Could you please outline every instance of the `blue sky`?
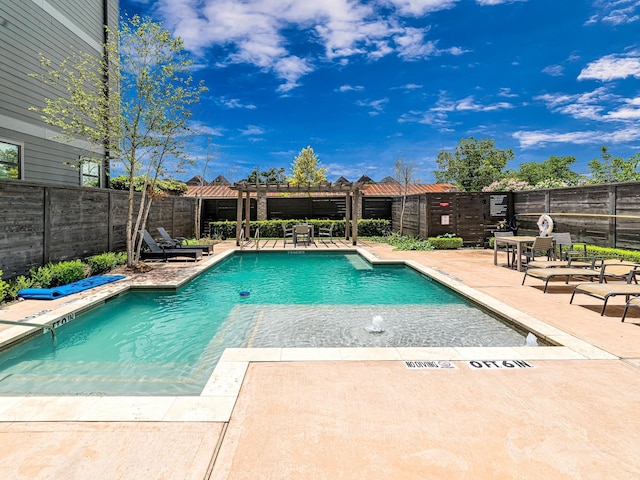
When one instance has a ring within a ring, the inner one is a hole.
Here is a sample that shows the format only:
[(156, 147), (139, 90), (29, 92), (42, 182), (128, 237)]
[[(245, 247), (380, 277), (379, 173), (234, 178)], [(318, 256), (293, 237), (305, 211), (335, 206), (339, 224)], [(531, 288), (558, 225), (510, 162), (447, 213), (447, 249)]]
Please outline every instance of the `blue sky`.
[[(587, 161), (600, 156), (600, 147), (605, 144), (613, 155), (627, 158), (640, 152), (640, 0), (121, 0), (121, 14), (146, 14), (183, 39), (195, 63), (194, 76), (204, 80), (209, 90), (194, 111), (193, 126), (203, 131), (202, 141), (190, 151), (197, 160), (206, 152), (206, 137), (211, 138), (217, 158), (207, 166), (206, 180), (222, 175), (237, 182), (254, 168), (289, 167), (302, 148), (311, 145), (332, 181), (341, 175), (353, 181), (365, 174), (376, 180), (392, 174), (394, 161), (401, 156), (415, 163), (417, 176), (424, 183), (434, 182), (435, 159), (441, 150), (453, 151), (461, 137), (494, 138), (497, 148), (512, 148), (516, 159), (508, 166), (516, 169), (521, 162), (543, 161), (550, 156), (575, 155), (574, 171), (588, 173)], [(202, 173), (202, 163), (175, 176), (183, 181)]]

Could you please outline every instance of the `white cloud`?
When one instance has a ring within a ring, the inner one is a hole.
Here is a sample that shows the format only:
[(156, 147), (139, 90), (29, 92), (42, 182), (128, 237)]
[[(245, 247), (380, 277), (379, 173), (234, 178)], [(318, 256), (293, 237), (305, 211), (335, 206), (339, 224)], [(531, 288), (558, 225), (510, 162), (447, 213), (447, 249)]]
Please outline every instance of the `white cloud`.
[(265, 129), (261, 127), (253, 125), (248, 125), (245, 129), (241, 130), (240, 131), (241, 135), (244, 136), (260, 136), (264, 134), (265, 133)]
[[(224, 52), (224, 57), (215, 61), (218, 66), (241, 63), (250, 64), (274, 75), (283, 82), (277, 90), (286, 92), (298, 86), (301, 78), (318, 68), (319, 63), (333, 61), (345, 65), (350, 57), (359, 56), (375, 60), (394, 53), (408, 61), (441, 54), (462, 55), (466, 50), (455, 46), (438, 50), (435, 41), (425, 39), (428, 28), (412, 28), (402, 25), (402, 15), (413, 16), (453, 7), (459, 0), (380, 0), (384, 5), (392, 7), (391, 13), (374, 2), (363, 3), (352, 0), (253, 0), (247, 3), (234, 0), (158, 0), (158, 12), (162, 15), (165, 25), (184, 40), (187, 49), (203, 60), (209, 52)], [(323, 48), (324, 57), (311, 59), (311, 54), (294, 54), (290, 49), (289, 32), (296, 32), (296, 44), (312, 52), (318, 44)]]
[(378, 115), (383, 112), (384, 106), (389, 101), (388, 97), (376, 100), (368, 101), (360, 101), (356, 102), (356, 105), (370, 108), (371, 110), (368, 112), (370, 116), (374, 116)]
[(347, 85), (343, 85), (336, 89), (340, 92), (359, 91), (365, 90), (363, 86), (355, 86)]
[(207, 135), (219, 136), (223, 136), (225, 129), (221, 128), (214, 128), (207, 125), (201, 122), (195, 121), (191, 121), (189, 124), (189, 128), (198, 134)]
[(512, 93), (510, 88), (502, 87), (504, 88), (500, 88), (498, 95), (498, 96), (508, 98), (514, 98), (518, 97), (518, 95), (514, 93)]
[(520, 1), (528, 1), (526, 0), (476, 0), (476, 3), (482, 6), (493, 6), (508, 3), (514, 3)]
[(595, 145), (625, 143), (627, 142), (636, 141), (640, 133), (640, 128), (632, 126), (625, 129), (617, 129), (611, 132), (595, 131), (556, 132), (548, 130), (528, 131), (517, 131), (512, 136), (519, 141), (522, 148), (541, 148), (546, 146), (551, 143), (565, 143), (583, 145)]
[(623, 79), (632, 76), (636, 78), (640, 78), (640, 51), (633, 51), (626, 54), (618, 55), (614, 54), (605, 56), (600, 59), (590, 63), (582, 70), (578, 76), (578, 80), (592, 79), (604, 81), (609, 81), (617, 79)]
[(640, 2), (637, 0), (599, 0), (594, 2), (599, 11), (591, 17), (586, 23), (591, 24), (602, 22), (615, 26), (634, 22), (640, 20)]
[(421, 16), (431, 12), (448, 9), (454, 7), (459, 0), (389, 0), (385, 3), (393, 5), (402, 15)]
[(542, 72), (547, 74), (551, 76), (562, 76), (564, 73), (564, 67), (560, 65), (550, 65), (542, 69)]
[(411, 83), (396, 87), (391, 87), (391, 89), (410, 90), (422, 89), (424, 85), (418, 84)]
[(546, 104), (549, 109), (554, 112), (569, 115), (578, 119), (602, 120), (602, 112), (606, 109), (605, 106), (616, 100), (615, 96), (610, 93), (606, 87), (601, 87), (592, 91), (579, 94), (570, 95), (564, 94), (546, 94), (534, 97), (534, 100), (539, 100)]
[(243, 104), (240, 99), (234, 98), (232, 99), (224, 97), (219, 98), (219, 103), (220, 103), (227, 108), (232, 109), (247, 109), (252, 110), (257, 108), (254, 104)]
[(632, 99), (626, 99), (623, 106), (606, 114), (604, 118), (615, 120), (624, 120), (622, 121), (631, 120), (640, 120), (640, 96)]
[(465, 98), (455, 101), (449, 100), (444, 96), (439, 99), (436, 105), (431, 111), (438, 112), (470, 111), (485, 112), (508, 109), (514, 108), (512, 104), (507, 102), (499, 102), (491, 104), (480, 104), (475, 101), (473, 96), (469, 96)]

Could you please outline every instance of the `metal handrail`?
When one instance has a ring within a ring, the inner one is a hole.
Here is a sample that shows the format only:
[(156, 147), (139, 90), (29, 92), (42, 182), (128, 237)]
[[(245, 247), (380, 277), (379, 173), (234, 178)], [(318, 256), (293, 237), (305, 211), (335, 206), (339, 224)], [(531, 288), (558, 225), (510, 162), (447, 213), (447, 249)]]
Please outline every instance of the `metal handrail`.
[(254, 239), (256, 243), (256, 250), (259, 250), (260, 231), (259, 227), (258, 226), (256, 229), (256, 231), (254, 237)]
[(4, 320), (0, 320), (0, 324), (5, 324), (10, 325), (21, 326), (36, 327), (51, 331), (52, 339), (55, 343), (56, 335), (55, 330), (53, 326), (45, 324), (37, 324), (33, 323), (23, 322)]

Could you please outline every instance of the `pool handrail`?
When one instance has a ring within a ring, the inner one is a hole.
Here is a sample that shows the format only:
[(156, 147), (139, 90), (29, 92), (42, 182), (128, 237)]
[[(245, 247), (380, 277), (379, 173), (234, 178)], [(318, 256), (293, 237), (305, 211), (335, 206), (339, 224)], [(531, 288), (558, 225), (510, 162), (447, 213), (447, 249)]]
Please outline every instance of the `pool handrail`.
[(46, 324), (40, 324), (24, 322), (5, 320), (0, 320), (0, 324), (3, 324), (19, 326), (36, 327), (51, 331), (52, 339), (55, 343), (56, 337), (55, 330), (53, 326)]

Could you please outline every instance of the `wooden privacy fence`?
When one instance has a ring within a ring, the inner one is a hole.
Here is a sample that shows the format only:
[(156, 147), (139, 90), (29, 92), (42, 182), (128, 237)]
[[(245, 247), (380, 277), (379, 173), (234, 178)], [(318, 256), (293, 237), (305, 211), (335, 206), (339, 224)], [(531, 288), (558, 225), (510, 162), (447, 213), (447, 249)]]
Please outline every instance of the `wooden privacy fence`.
[[(126, 247), (126, 221), (128, 192), (95, 188), (55, 186), (2, 179), (0, 183), (0, 266), (4, 279), (27, 273), (30, 269), (47, 263), (82, 258), (109, 251), (123, 251)], [(194, 226), (195, 198), (169, 196), (153, 201), (147, 224), (149, 230), (156, 237), (155, 227), (163, 226), (174, 236), (192, 237)]]
[[(407, 197), (403, 225), (403, 234), (427, 238), (449, 233), (455, 234), (463, 239), (465, 245), (483, 245), (488, 237), (496, 230), (498, 222), (508, 220), (513, 214), (513, 196), (512, 192), (504, 193), (479, 193), (450, 192), (446, 193), (430, 193)], [(400, 229), (400, 217), (403, 200), (399, 197), (394, 199), (392, 210), (392, 223), (394, 232)]]
[[(537, 222), (541, 214), (548, 214), (554, 220), (554, 231), (570, 233), (575, 241), (606, 247), (640, 249), (640, 182), (623, 183), (516, 192), (443, 193), (418, 195), (407, 198), (404, 220), (404, 233), (425, 238), (447, 233), (453, 233), (461, 237), (467, 245), (486, 245), (501, 220), (508, 222), (516, 215), (519, 234), (538, 234)], [(393, 201), (392, 218), (394, 232), (399, 229), (401, 198), (397, 197)]]

